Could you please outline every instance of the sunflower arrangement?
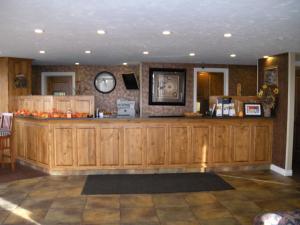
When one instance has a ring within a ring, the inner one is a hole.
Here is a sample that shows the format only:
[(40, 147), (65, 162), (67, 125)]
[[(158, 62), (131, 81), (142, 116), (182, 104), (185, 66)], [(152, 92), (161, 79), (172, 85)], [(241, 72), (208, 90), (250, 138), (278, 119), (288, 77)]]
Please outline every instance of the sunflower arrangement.
[(279, 91), (278, 87), (274, 85), (270, 85), (264, 84), (260, 89), (257, 95), (261, 100), (261, 102), (264, 108), (274, 109), (275, 107), (276, 99), (277, 95), (278, 97)]

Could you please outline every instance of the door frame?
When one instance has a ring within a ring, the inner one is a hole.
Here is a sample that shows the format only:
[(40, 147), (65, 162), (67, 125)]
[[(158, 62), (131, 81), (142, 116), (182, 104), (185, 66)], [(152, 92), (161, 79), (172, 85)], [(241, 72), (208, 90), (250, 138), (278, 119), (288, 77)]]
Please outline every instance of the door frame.
[(229, 69), (227, 68), (208, 68), (202, 67), (204, 68), (194, 68), (193, 85), (193, 112), (196, 112), (197, 98), (197, 76), (198, 72), (212, 72), (223, 73), (224, 75), (224, 88), (223, 86), (224, 92), (224, 96), (228, 96), (229, 92)]
[(41, 75), (41, 95), (47, 95), (47, 85), (48, 77), (55, 77), (70, 76), (72, 79), (72, 95), (75, 95), (75, 72), (42, 72)]

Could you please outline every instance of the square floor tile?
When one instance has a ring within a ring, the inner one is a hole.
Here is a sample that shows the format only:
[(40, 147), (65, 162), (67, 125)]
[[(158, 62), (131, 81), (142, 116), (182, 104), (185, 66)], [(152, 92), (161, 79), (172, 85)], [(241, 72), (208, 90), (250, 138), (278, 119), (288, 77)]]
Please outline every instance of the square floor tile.
[(96, 209), (88, 209), (84, 210), (83, 215), (83, 223), (86, 224), (106, 224), (119, 223), (120, 221), (120, 210), (111, 208), (110, 209), (106, 208), (98, 208)]
[(159, 223), (159, 221), (154, 208), (148, 208), (145, 207), (141, 208), (121, 208), (121, 224), (136, 223)]
[(120, 197), (118, 196), (90, 196), (92, 197), (87, 197), (87, 201), (86, 206), (87, 209), (106, 208), (120, 208)]
[(189, 207), (163, 207), (165, 208), (160, 208), (156, 209), (158, 217), (159, 217), (160, 221), (165, 222), (170, 222), (186, 221), (195, 222), (197, 221), (195, 217), (191, 211)]
[(152, 195), (121, 195), (120, 200), (120, 206), (123, 207), (127, 207), (125, 208), (132, 207), (153, 207)]

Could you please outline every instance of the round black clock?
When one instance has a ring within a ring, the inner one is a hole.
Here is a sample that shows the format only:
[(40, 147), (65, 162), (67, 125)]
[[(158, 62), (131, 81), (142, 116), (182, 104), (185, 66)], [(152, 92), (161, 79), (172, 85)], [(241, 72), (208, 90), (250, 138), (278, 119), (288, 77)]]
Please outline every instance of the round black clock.
[(115, 77), (112, 73), (105, 71), (98, 73), (95, 77), (94, 81), (94, 85), (97, 91), (98, 91), (105, 94), (113, 91), (116, 85), (116, 81)]

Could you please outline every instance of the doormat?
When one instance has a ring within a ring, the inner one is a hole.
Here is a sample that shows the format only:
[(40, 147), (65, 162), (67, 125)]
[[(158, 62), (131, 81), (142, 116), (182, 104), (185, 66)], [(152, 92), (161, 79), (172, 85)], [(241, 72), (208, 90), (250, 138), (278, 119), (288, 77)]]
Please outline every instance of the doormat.
[(81, 194), (84, 195), (111, 194), (147, 194), (166, 193), (189, 192), (216, 191), (228, 190), (235, 189), (220, 177), (213, 173), (172, 173), (168, 174), (129, 174), (107, 175), (89, 175), (87, 179)]

